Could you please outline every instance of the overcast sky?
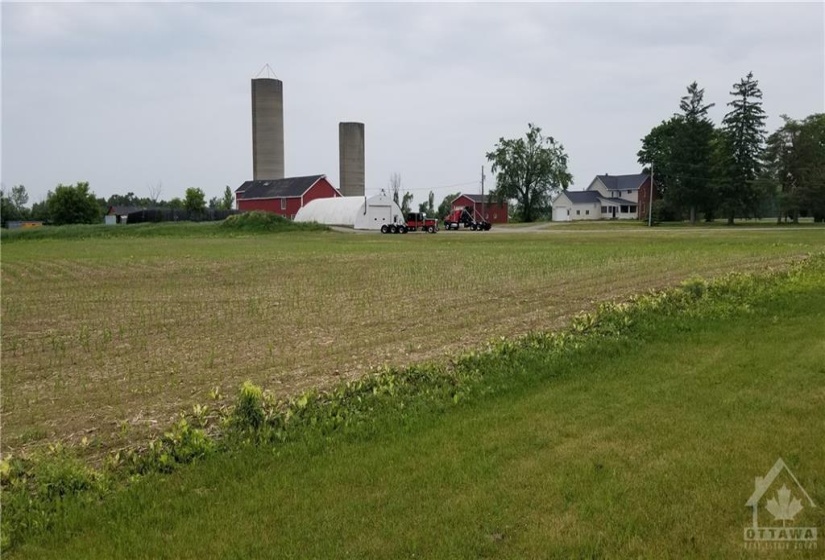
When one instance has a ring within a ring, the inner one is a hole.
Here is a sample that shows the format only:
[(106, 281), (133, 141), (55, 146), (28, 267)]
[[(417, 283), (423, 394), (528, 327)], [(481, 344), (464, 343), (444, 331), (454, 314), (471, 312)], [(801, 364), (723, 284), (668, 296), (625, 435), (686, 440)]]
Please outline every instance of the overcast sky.
[(822, 4), (693, 3), (393, 4), (154, 3), (12, 4), (2, 3), (2, 182), (5, 188), (24, 183), (34, 203), (58, 184), (87, 180), (98, 197), (131, 191), (146, 197), (151, 186), (162, 183), (162, 198), (182, 197), (186, 187), (201, 187), (209, 198), (252, 177), (250, 81), (267, 62), (284, 83), (286, 175), (325, 174), (338, 187), (338, 122), (359, 121), (366, 123), (366, 194), (378, 193), (395, 171), (419, 203), (434, 189), (437, 203), (450, 191), (479, 192), (479, 173), (499, 137), (519, 137), (532, 121), (565, 145), (577, 190), (585, 188), (595, 174), (639, 172), (636, 156), (642, 136), (675, 111), (688, 83), (699, 81), (717, 124), (726, 111), (731, 85), (752, 70), (760, 83), (771, 130), (777, 128), (782, 112), (796, 118), (825, 110), (825, 9)]

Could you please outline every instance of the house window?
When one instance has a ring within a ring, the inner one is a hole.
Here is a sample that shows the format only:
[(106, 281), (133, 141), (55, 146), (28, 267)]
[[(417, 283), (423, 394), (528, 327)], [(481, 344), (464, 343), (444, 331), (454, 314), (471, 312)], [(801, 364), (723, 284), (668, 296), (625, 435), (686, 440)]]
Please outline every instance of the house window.
[(286, 210), (287, 206), (287, 203), (286, 198), (281, 198), (280, 200), (280, 204), (281, 210)]
[(635, 206), (630, 206), (630, 213), (636, 213), (637, 209), (637, 207)]
[(586, 215), (589, 215), (589, 210), (586, 210)]
[(627, 213), (628, 211), (628, 206), (626, 205), (622, 205), (621, 208), (621, 213)]
[(580, 210), (576, 210), (576, 214), (579, 215), (580, 215)]
[(570, 214), (570, 209), (567, 209), (567, 216), (571, 215)]
[(608, 208), (606, 206), (602, 206), (601, 208), (601, 212), (603, 213), (607, 213), (608, 212)]
[(631, 190), (627, 190), (626, 192), (627, 194), (631, 194), (632, 192)]

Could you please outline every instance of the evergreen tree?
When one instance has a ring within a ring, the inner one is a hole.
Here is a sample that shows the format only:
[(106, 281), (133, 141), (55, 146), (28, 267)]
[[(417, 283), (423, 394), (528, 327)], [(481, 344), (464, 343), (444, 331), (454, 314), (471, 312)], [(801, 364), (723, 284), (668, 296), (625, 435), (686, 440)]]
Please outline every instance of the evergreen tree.
[(758, 81), (754, 79), (752, 71), (735, 85), (730, 93), (735, 98), (727, 105), (733, 109), (722, 120), (723, 138), (716, 153), (717, 162), (720, 205), (721, 209), (731, 225), (737, 215), (753, 215), (760, 202), (760, 190), (757, 181), (763, 170), (762, 159), (765, 141), (765, 113), (762, 107), (762, 93), (758, 86)]
[(679, 213), (688, 212), (692, 223), (696, 221), (697, 211), (702, 209), (707, 217), (712, 215), (714, 200), (711, 169), (715, 129), (706, 112), (715, 104), (704, 104), (704, 89), (700, 89), (696, 81), (687, 86), (687, 94), (680, 99), (681, 112), (657, 126), (642, 140), (642, 149), (638, 152), (639, 164), (653, 166), (656, 187), (667, 205)]
[(707, 114), (713, 103), (705, 105), (703, 101), (704, 89), (699, 88), (696, 81), (687, 87), (688, 95), (681, 98), (680, 107), (682, 114), (678, 116), (681, 125), (675, 138), (673, 170), (678, 178), (678, 204), (689, 209), (691, 223), (695, 223), (697, 209), (703, 209), (706, 214), (713, 208), (713, 197), (711, 175), (714, 127)]

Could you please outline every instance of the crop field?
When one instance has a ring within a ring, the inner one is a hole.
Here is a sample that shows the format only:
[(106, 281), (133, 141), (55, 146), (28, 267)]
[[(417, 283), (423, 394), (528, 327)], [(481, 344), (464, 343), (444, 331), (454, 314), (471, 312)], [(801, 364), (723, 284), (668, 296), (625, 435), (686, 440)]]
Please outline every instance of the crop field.
[[(69, 496), (60, 502), (48, 530), (32, 531), (9, 552), (12, 558), (495, 558), (821, 558), (823, 539), (758, 542), (744, 537), (755, 520), (746, 504), (755, 483), (781, 457), (794, 474), (780, 473), (760, 499), (759, 527), (825, 527), (822, 432), (825, 428), (825, 338), (825, 256), (820, 255), (787, 273), (729, 277), (713, 284), (695, 280), (676, 290), (635, 299), (628, 305), (609, 305), (560, 332), (500, 343), (453, 363), (452, 375), (461, 399), (430, 390), (439, 379), (421, 377), (424, 367), (411, 368), (414, 377), (392, 376), (398, 385), (379, 384), (351, 399), (308, 406), (294, 417), (294, 438), (269, 440), (280, 421), (255, 428), (262, 439), (231, 445), (168, 473), (150, 472), (104, 498)], [(15, 519), (33, 520), (18, 506)], [(781, 498), (789, 486), (794, 500)]]
[(513, 231), (491, 235), (442, 232), (436, 235), (379, 236), (324, 232), (228, 237), (197, 235), (129, 238), (16, 240), (2, 246), (2, 450), (16, 454), (54, 440), (80, 444), (89, 458), (139, 442), (165, 429), (179, 413), (203, 402), (225, 402), (246, 378), (282, 396), (362, 375), (373, 367), (445, 359), (453, 352), (474, 348), (491, 339), (558, 327), (573, 314), (599, 302), (670, 285), (694, 275), (709, 277), (732, 271), (756, 271), (786, 264), (825, 247), (825, 228), (811, 227), (752, 230), (687, 228), (682, 229), (602, 228), (598, 231)]

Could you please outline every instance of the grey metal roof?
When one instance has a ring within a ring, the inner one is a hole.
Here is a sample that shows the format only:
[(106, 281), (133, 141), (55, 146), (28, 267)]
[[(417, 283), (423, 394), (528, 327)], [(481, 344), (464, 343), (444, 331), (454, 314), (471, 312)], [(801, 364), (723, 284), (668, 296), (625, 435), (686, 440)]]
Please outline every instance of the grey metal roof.
[(599, 203), (602, 197), (600, 195), (597, 191), (564, 191), (564, 193), (572, 203), (576, 204)]
[(609, 190), (638, 190), (649, 176), (648, 174), (635, 174), (631, 175), (596, 175)]
[(313, 176), (294, 177), (272, 180), (259, 180), (247, 181), (237, 188), (235, 194), (243, 194), (242, 199), (271, 198), (285, 198), (300, 197), (319, 180), (326, 177), (324, 175), (311, 175)]
[(617, 197), (613, 198), (614, 197), (600, 197), (600, 201), (604, 203), (612, 203), (622, 205), (631, 205), (635, 206), (639, 204), (633, 201)]
[(585, 204), (596, 203), (600, 204), (609, 203), (621, 205), (632, 205), (636, 207), (637, 203), (629, 200), (617, 197), (604, 197), (597, 191), (564, 191), (564, 193), (573, 204)]
[(134, 212), (142, 211), (147, 209), (146, 207), (138, 206), (109, 206), (108, 211), (108, 215), (116, 215), (120, 216), (123, 215), (127, 215)]

